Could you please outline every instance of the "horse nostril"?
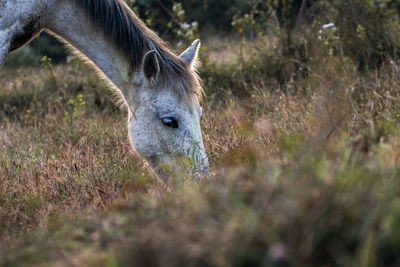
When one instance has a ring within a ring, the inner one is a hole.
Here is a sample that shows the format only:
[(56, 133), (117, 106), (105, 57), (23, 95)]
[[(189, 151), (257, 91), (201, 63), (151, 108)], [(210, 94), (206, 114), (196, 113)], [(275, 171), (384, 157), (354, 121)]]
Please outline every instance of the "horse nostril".
[(195, 171), (194, 174), (195, 178), (198, 179), (203, 179), (208, 177), (209, 171), (209, 167), (207, 166), (205, 167), (200, 170)]
[(198, 177), (198, 176), (202, 178), (206, 177), (208, 175), (209, 171), (209, 164), (208, 159), (209, 158), (205, 157), (198, 161), (198, 166), (195, 170), (195, 176)]

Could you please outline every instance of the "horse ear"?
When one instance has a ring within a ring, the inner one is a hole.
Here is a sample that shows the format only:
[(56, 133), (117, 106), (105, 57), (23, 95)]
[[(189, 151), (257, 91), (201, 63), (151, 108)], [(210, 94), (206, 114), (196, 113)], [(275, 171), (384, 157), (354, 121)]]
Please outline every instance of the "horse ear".
[(179, 57), (185, 62), (189, 65), (196, 68), (198, 55), (200, 49), (201, 43), (199, 39), (198, 39), (194, 41), (191, 46), (184, 51)]
[(156, 79), (159, 72), (159, 65), (157, 57), (156, 51), (152, 50), (145, 54), (143, 62), (143, 71), (145, 75), (145, 76), (150, 82), (154, 82)]

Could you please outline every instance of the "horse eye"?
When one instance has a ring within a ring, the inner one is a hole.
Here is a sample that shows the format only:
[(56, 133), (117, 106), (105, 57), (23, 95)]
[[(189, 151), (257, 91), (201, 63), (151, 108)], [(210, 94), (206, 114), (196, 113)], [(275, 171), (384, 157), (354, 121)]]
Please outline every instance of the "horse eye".
[(176, 129), (180, 126), (179, 125), (176, 119), (172, 117), (164, 117), (166, 118), (162, 118), (161, 120), (164, 125), (171, 128)]

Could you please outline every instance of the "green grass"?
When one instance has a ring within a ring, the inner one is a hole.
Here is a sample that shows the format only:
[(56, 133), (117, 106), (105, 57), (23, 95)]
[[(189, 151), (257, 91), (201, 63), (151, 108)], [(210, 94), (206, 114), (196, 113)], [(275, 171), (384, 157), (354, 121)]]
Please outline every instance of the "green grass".
[(350, 59), (321, 52), (321, 57), (315, 57), (300, 68), (295, 64), (282, 71), (289, 59), (272, 60), (275, 51), (269, 50), (239, 65), (236, 61), (220, 64), (212, 61), (202, 67), (207, 96), (202, 124), (205, 144), (212, 166), (209, 180), (195, 181), (176, 176), (170, 179), (167, 185), (160, 184), (147, 169), (145, 164), (131, 149), (127, 135), (124, 110), (115, 107), (107, 90), (91, 71), (71, 65), (46, 68), (3, 69), (0, 73), (0, 111), (0, 266), (52, 266), (57, 265), (116, 266), (397, 266), (400, 262), (400, 163), (400, 77), (397, 63), (385, 64), (378, 70), (360, 72)]

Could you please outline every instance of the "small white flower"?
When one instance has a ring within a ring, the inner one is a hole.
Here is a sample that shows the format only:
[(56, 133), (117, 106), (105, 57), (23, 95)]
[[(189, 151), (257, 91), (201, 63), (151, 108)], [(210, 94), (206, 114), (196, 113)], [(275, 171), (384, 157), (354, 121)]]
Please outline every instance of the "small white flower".
[(335, 25), (334, 23), (329, 23), (324, 25), (323, 24), (322, 29), (326, 29), (332, 27), (336, 26)]
[(198, 23), (199, 22), (196, 21), (192, 22), (192, 27), (198, 27)]
[(181, 28), (185, 29), (189, 29), (191, 26), (191, 25), (185, 22), (181, 25)]

